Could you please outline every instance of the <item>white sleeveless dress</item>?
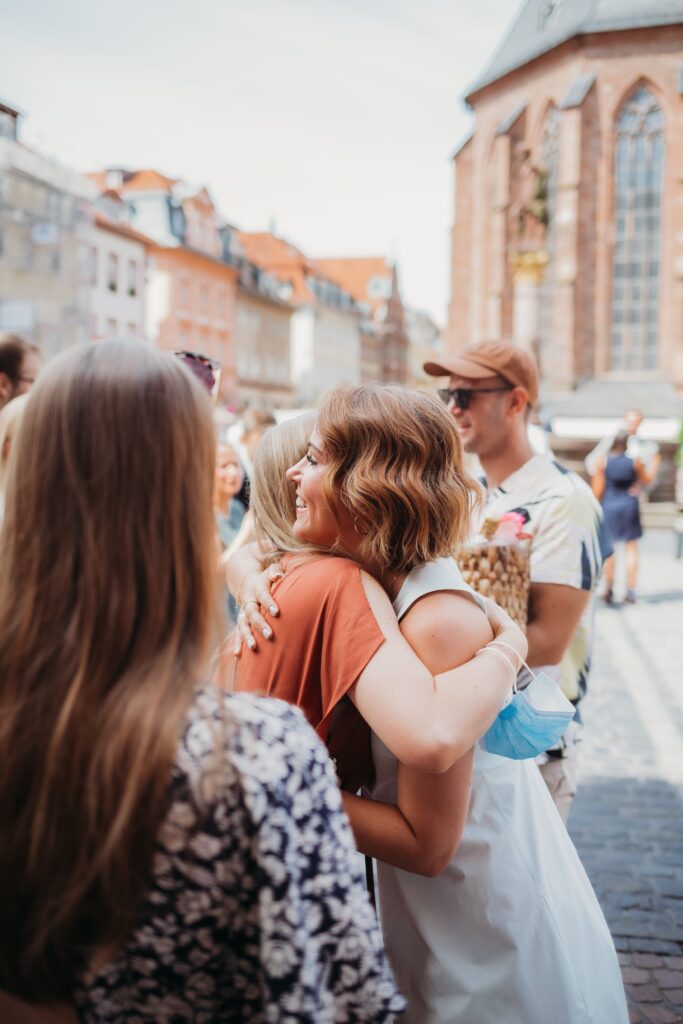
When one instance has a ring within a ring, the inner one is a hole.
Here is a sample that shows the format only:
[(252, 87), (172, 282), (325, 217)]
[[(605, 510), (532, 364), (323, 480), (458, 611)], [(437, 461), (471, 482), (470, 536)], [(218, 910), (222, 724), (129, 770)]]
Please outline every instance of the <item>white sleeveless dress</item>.
[[(476, 746), (470, 810), (458, 851), (446, 869), (436, 878), (425, 878), (381, 863), (377, 864), (382, 926), (387, 951), (409, 1008), (401, 1022), (413, 1024), (627, 1024), (628, 1016), (621, 976), (611, 935), (582, 864), (533, 760), (513, 761), (493, 755)], [(400, 620), (419, 597), (438, 590), (464, 591), (477, 600), (451, 559), (442, 559), (411, 571), (393, 605)], [(374, 734), (372, 741), (377, 780), (372, 796), (386, 802), (396, 802), (396, 759)]]

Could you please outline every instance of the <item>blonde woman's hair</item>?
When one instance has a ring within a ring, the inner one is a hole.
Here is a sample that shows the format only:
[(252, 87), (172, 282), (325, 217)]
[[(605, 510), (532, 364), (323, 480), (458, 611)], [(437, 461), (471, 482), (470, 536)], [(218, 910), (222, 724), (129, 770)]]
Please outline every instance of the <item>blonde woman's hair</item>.
[(9, 456), (4, 453), (5, 446), (8, 440), (14, 442), (29, 395), (28, 393), (19, 396), (11, 400), (0, 410), (0, 501), (2, 501), (6, 489), (9, 461)]
[(69, 999), (76, 979), (98, 951), (121, 947), (135, 925), (150, 877), (157, 833), (167, 809), (171, 767), (196, 684), (202, 678), (214, 630), (218, 602), (212, 502), (214, 443), (210, 400), (192, 374), (173, 356), (132, 341), (70, 348), (48, 365), (32, 390), (13, 453), (4, 522), (0, 534), (0, 738), (0, 989), (36, 1002)]
[(365, 537), (361, 554), (364, 562), (386, 570), (409, 571), (413, 566), (455, 553), (467, 535), (473, 513), (481, 499), (480, 487), (464, 472), (461, 443), (454, 420), (440, 401), (428, 395), (394, 386), (370, 385), (338, 389), (327, 395), (318, 415), (317, 428), (329, 468), (322, 485), (332, 512), (342, 506), (351, 514), (358, 532)]
[(288, 420), (267, 430), (257, 445), (254, 455), (249, 507), (253, 510), (257, 541), (262, 550), (276, 552), (299, 552), (310, 549), (308, 545), (297, 540), (292, 533), (292, 526), (296, 518), (295, 495), (295, 485), (286, 479), (286, 470), (300, 460), (306, 452), (311, 432), (316, 422), (315, 413), (307, 413)]

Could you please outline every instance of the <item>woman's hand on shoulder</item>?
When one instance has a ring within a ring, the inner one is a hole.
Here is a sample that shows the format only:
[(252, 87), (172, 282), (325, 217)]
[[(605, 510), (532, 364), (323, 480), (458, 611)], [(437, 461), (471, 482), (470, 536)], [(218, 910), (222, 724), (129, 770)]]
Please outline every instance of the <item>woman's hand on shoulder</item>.
[(527, 657), (528, 649), (528, 643), (525, 633), (519, 628), (505, 611), (490, 598), (484, 598), (486, 615), (494, 634), (494, 642), (499, 641), (513, 647), (519, 658), (519, 668)]
[(256, 648), (256, 634), (267, 640), (272, 638), (274, 631), (262, 615), (266, 609), (273, 618), (279, 614), (279, 609), (271, 593), (273, 582), (284, 575), (282, 564), (279, 560), (262, 570), (254, 570), (247, 572), (241, 581), (236, 595), (240, 608), (237, 619), (237, 636), (235, 640), (235, 654), (238, 655), (241, 649), (241, 644), (245, 642), (252, 651)]

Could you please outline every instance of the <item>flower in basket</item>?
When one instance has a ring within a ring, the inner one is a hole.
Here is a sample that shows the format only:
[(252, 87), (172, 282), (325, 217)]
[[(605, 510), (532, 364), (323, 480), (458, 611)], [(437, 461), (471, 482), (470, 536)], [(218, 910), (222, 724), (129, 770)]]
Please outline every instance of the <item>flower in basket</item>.
[(482, 535), (488, 540), (495, 544), (513, 544), (517, 541), (530, 539), (531, 535), (524, 532), (525, 518), (520, 512), (512, 511), (505, 513), (499, 517), (490, 517), (485, 520), (481, 528)]

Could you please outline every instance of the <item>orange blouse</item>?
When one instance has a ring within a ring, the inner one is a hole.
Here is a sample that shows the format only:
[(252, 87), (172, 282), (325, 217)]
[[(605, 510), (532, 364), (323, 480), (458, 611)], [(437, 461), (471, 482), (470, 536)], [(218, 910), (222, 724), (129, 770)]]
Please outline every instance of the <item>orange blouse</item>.
[(289, 556), (284, 560), (285, 574), (272, 588), (281, 613), (272, 622), (275, 637), (268, 641), (260, 639), (256, 653), (243, 646), (237, 667), (235, 688), (280, 698), (300, 707), (320, 737), (327, 742), (332, 712), (356, 681), (385, 639), (369, 605), (357, 564), (345, 558), (326, 556)]

